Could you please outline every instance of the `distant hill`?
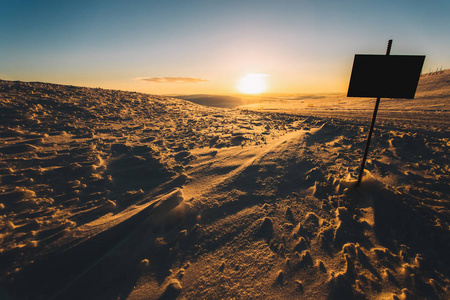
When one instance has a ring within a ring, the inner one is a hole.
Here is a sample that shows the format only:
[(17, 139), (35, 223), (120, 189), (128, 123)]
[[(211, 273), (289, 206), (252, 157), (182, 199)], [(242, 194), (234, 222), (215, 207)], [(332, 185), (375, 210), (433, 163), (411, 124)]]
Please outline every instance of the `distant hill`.
[(245, 102), (239, 97), (223, 95), (218, 95), (198, 94), (193, 95), (178, 95), (174, 97), (192, 102), (198, 104), (206, 106), (218, 107), (225, 108), (233, 108), (245, 104)]
[(420, 79), (418, 84), (417, 93), (444, 91), (449, 92), (450, 90), (450, 69), (449, 69), (438, 72), (423, 74)]

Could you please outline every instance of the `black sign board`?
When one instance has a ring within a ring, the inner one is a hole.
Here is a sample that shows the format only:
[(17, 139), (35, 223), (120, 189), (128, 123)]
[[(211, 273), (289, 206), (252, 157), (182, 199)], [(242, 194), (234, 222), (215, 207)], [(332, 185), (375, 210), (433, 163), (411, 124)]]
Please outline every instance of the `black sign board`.
[(352, 97), (396, 98), (414, 98), (417, 86), (420, 76), (425, 56), (397, 55), (368, 55), (356, 54), (354, 60), (352, 72), (347, 96)]
[(356, 186), (359, 186), (361, 182), (372, 135), (381, 98), (414, 98), (425, 56), (390, 55), (393, 40), (389, 40), (386, 51), (386, 55), (366, 55), (356, 54), (355, 57), (347, 97), (372, 97), (377, 98), (365, 149)]

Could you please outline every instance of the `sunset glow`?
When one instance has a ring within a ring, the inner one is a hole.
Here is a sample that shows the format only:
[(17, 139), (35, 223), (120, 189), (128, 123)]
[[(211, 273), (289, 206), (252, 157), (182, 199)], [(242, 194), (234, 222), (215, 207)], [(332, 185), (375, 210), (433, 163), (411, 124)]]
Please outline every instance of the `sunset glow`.
[(240, 79), (238, 87), (238, 89), (241, 93), (248, 94), (259, 94), (265, 91), (266, 91), (267, 87), (266, 78), (269, 76), (265, 74), (261, 74), (253, 73), (247, 75)]
[[(414, 5), (405, 5), (405, 1), (378, 1), (369, 7), (366, 2), (345, 0), (336, 2), (322, 1), (179, 1), (118, 1), (105, 7), (105, 1), (52, 1), (39, 1), (2, 1), (0, 24), (5, 30), (0, 33), (2, 44), (0, 56), (9, 58), (0, 61), (0, 79), (7, 80), (38, 81), (83, 86), (125, 90), (164, 95), (259, 93), (283, 93), (346, 92), (353, 57), (356, 53), (376, 54), (385, 53), (386, 40), (393, 39), (395, 44), (392, 54), (416, 55), (421, 54), (427, 55), (423, 70), (450, 67), (448, 30), (450, 23), (447, 13), (450, 8), (450, 1), (418, 2)], [(270, 77), (258, 76), (245, 77), (253, 73), (270, 73)]]

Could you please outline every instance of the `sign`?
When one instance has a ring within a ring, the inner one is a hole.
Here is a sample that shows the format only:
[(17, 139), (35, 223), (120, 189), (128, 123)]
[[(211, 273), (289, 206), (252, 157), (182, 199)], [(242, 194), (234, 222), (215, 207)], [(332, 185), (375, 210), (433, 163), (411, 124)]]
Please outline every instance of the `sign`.
[(393, 40), (389, 40), (386, 51), (386, 55), (366, 55), (356, 54), (354, 61), (347, 97), (375, 97), (377, 98), (370, 128), (357, 182), (356, 187), (360, 185), (363, 175), (366, 160), (376, 119), (377, 113), (381, 98), (414, 98), (421, 72), (425, 56), (390, 55)]
[(362, 97), (385, 98), (414, 98), (425, 57), (426, 56), (398, 55), (370, 55), (356, 54), (354, 60), (347, 97)]

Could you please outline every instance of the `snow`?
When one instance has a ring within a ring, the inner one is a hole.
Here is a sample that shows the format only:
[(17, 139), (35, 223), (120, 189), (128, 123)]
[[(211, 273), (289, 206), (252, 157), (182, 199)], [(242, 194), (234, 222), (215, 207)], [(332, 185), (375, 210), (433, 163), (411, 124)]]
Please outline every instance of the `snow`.
[(449, 119), (450, 71), (421, 78), (416, 99), (382, 99), (362, 184), (355, 186), (374, 103), (371, 99), (352, 99), (338, 94), (265, 99), (257, 103), (230, 109), (203, 106), (179, 99), (136, 93), (39, 83), (0, 81), (0, 281), (2, 293), (12, 299), (56, 298), (61, 299), (223, 299), (234, 298), (257, 299), (343, 299), (358, 298), (381, 299), (446, 299), (450, 292), (450, 212)]

